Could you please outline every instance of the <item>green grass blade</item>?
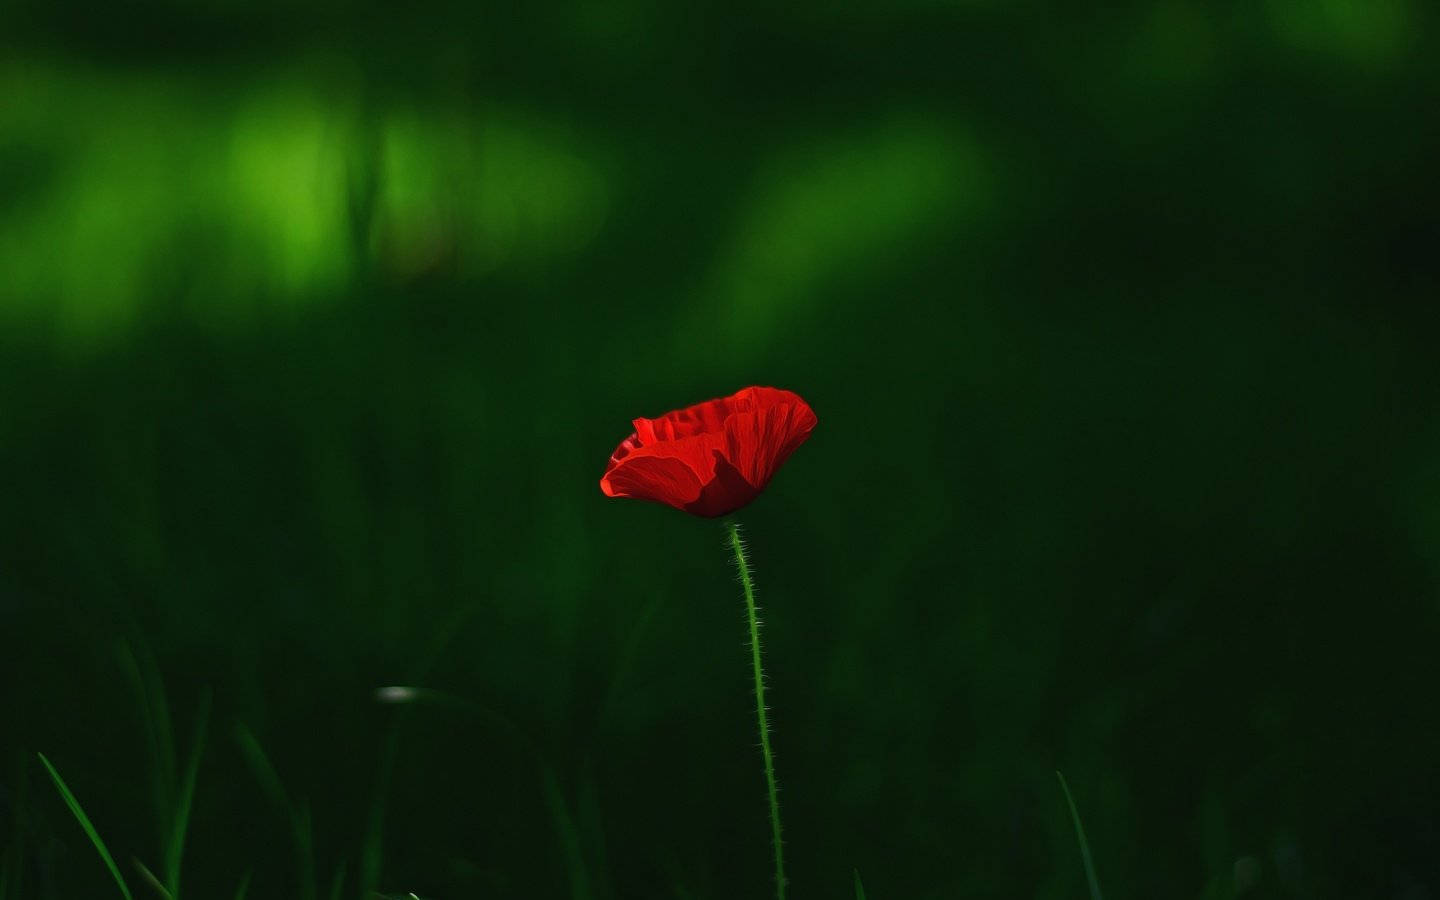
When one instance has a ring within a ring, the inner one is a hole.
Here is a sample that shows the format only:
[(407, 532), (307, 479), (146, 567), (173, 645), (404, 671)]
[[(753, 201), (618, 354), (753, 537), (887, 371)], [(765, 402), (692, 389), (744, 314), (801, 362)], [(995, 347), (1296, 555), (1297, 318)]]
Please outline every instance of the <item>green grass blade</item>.
[(165, 853), (165, 885), (171, 898), (179, 898), (183, 855), (199, 766), (205, 743), (210, 707), (210, 696), (207, 691), (202, 697), (197, 715), (190, 756), (187, 760)]
[(314, 834), (312, 813), (308, 800), (302, 800), (296, 808), (294, 822), (297, 863), (300, 869), (300, 900), (314, 900), (318, 897), (317, 864), (314, 846)]
[(253, 871), (247, 871), (243, 877), (238, 887), (234, 896), (234, 900), (245, 900), (253, 873)]
[(260, 784), (262, 790), (271, 804), (288, 816), (293, 816), (293, 808), (276, 771), (257, 739), (243, 723), (238, 722), (234, 723), (234, 738)]
[(856, 900), (866, 900), (866, 896), (858, 869), (853, 870), (854, 878), (854, 884)]
[(378, 774), (372, 796), (365, 836), (362, 843), (359, 868), (360, 895), (367, 898), (379, 893), (378, 888), (384, 851), (384, 827), (390, 787), (398, 760), (406, 723), (411, 711), (405, 707), (387, 729), (379, 756)]
[(134, 866), (144, 882), (152, 888), (158, 895), (166, 900), (173, 900), (170, 893), (155, 874), (137, 858), (131, 858)]
[(582, 837), (590, 878), (591, 889), (596, 900), (614, 900), (615, 894), (607, 846), (605, 838), (607, 833), (602, 815), (599, 787), (590, 762), (586, 760), (581, 763), (578, 778), (575, 819)]
[(243, 723), (236, 721), (233, 730), (234, 738), (261, 785), (262, 790), (277, 810), (288, 819), (299, 871), (301, 900), (315, 900), (317, 893), (313, 839), (310, 811), (304, 802), (297, 804), (291, 801), (276, 770), (256, 738)]
[(347, 866), (343, 861), (338, 867), (332, 878), (330, 888), (328, 895), (329, 900), (338, 900), (342, 897), (346, 875)]
[[(362, 897), (377, 895), (384, 848), (384, 824), (390, 786), (410, 710), (404, 709), (388, 729), (380, 756), (379, 775), (375, 782), (366, 834), (362, 846), (359, 868), (359, 892)], [(463, 631), (470, 619), (479, 617), (485, 608), (481, 604), (471, 601), (459, 605), (453, 613), (437, 625), (410, 678), (411, 685), (424, 683), (433, 669), (443, 658), (448, 647)]]
[(1062, 773), (1055, 771), (1065, 796), (1069, 808), (1081, 851), (1087, 879), (1092, 900), (1102, 900), (1101, 893), (1086, 835), (1075, 803), (1067, 782)]
[(542, 776), (545, 802), (553, 820), (571, 883), (571, 900), (592, 900), (593, 895), (577, 826), (563, 795), (558, 780), (552, 771), (545, 767)]
[(49, 773), (62, 797), (108, 868), (126, 900), (133, 900), (133, 896), (107, 848), (81, 806), (60, 775), (43, 753), (36, 753), (40, 760)]
[(142, 660), (128, 641), (122, 639), (118, 644), (116, 652), (119, 662), (129, 679), (139, 705), (146, 745), (153, 768), (152, 800), (160, 841), (163, 846), (171, 827), (175, 778), (174, 750), (167, 701), (152, 659), (147, 654)]

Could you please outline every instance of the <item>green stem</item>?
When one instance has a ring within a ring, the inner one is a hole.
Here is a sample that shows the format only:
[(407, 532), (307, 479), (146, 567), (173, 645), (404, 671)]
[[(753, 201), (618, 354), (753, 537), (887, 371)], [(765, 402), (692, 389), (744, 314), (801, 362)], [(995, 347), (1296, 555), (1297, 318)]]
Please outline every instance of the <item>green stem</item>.
[(768, 792), (776, 875), (777, 900), (785, 900), (786, 893), (777, 782), (775, 775), (765, 699), (765, 682), (761, 659), (761, 647), (758, 618), (751, 573), (737, 523), (727, 519), (726, 528), (744, 590), (748, 617), (759, 730)]

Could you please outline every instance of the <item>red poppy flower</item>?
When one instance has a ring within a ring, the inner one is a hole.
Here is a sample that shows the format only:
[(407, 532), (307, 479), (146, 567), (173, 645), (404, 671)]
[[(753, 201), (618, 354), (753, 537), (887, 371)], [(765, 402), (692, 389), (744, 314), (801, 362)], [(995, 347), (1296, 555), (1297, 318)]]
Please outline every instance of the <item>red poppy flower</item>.
[(758, 496), (791, 453), (807, 439), (818, 420), (806, 402), (793, 392), (766, 387), (748, 387), (729, 397), (708, 401), (652, 419), (633, 419), (635, 431), (615, 449), (599, 485), (607, 496), (632, 498), (662, 503), (701, 517), (720, 517), (748, 504)]

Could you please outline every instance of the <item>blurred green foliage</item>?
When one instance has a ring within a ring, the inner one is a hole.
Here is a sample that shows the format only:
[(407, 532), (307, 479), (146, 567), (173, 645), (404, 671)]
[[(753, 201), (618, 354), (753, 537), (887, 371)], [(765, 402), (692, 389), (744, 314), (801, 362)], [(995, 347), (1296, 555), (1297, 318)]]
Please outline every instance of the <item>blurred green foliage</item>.
[[(764, 897), (771, 863), (738, 594), (716, 523), (601, 497), (596, 480), (629, 421), (760, 382), (797, 390), (818, 410), (819, 429), (744, 518), (765, 612), (776, 748), (795, 897), (850, 896), (858, 868), (874, 898), (1082, 897), (1086, 880), (1055, 769), (1067, 773), (1107, 897), (1430, 897), (1440, 895), (1440, 667), (1435, 650), (1440, 614), (1440, 315), (1436, 12), (1417, 0), (1152, 0), (1087, 11), (1000, 0), (705, 6), (636, 0), (535, 5), (14, 0), (0, 19), (0, 897), (109, 896), (110, 876), (35, 759), (52, 759), (139, 894), (150, 891), (132, 860), (163, 873), (188, 815), (183, 882), (187, 897), (361, 897)], [(192, 810), (178, 762), (204, 741)]]

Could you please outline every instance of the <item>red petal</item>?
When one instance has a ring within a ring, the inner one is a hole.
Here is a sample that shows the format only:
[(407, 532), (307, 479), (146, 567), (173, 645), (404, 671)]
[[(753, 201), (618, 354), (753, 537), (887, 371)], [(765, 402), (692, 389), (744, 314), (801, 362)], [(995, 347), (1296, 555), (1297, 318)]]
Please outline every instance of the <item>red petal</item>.
[(639, 446), (637, 439), (637, 435), (633, 433), (623, 441), (612, 454), (609, 464), (607, 466), (607, 472)]
[(804, 401), (795, 396), (795, 402), (773, 405), (750, 412), (735, 413), (726, 421), (727, 456), (749, 482), (759, 489), (763, 489), (785, 461), (808, 437), (816, 423), (816, 417)]
[(699, 497), (684, 509), (691, 514), (709, 518), (723, 516), (748, 504), (758, 495), (759, 489), (748, 481), (719, 451), (714, 450), (714, 477), (705, 485)]
[(701, 495), (702, 485), (700, 479), (684, 460), (651, 456), (637, 457), (631, 456), (615, 465), (601, 480), (602, 491), (610, 497), (626, 497), (662, 503), (681, 509), (694, 502)]
[(661, 503), (682, 509), (695, 502), (701, 495), (704, 486), (714, 478), (714, 458), (724, 439), (717, 435), (699, 435), (682, 440), (666, 441), (647, 446), (636, 446), (633, 437), (623, 442), (613, 455), (601, 483), (602, 491), (613, 497), (627, 497)]
[(629, 497), (663, 503), (704, 517), (722, 516), (748, 503), (758, 495), (792, 452), (809, 437), (817, 419), (806, 402), (792, 392), (766, 387), (748, 387), (731, 396), (701, 403), (654, 419), (635, 418), (635, 431), (613, 453), (600, 487), (609, 496)]
[(738, 394), (731, 397), (712, 400), (666, 414), (654, 419), (637, 418), (633, 422), (640, 445), (644, 446), (665, 441), (672, 441), (704, 434), (722, 433), (725, 419), (734, 411)]

